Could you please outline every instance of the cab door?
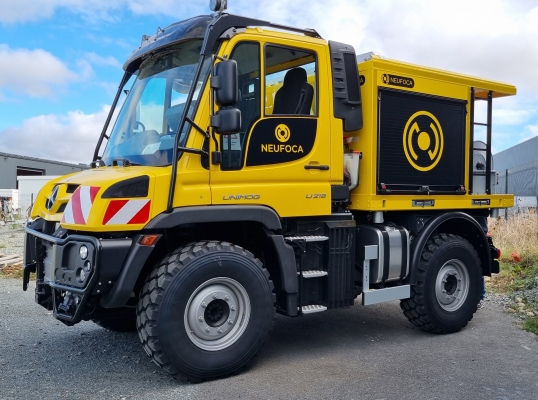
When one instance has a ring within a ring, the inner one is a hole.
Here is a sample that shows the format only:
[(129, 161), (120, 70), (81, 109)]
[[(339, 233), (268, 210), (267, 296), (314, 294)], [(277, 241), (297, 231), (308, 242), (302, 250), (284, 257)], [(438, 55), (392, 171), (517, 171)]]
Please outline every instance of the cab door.
[(324, 46), (320, 44), (296, 42), (280, 39), (260, 41), (258, 36), (241, 35), (229, 42), (223, 52), (238, 63), (239, 101), (235, 106), (241, 111), (242, 119), (241, 131), (233, 135), (216, 135), (218, 144), (212, 141), (212, 151), (222, 151), (222, 164), (210, 166), (210, 181), (213, 204), (251, 204), (266, 205), (274, 209), (281, 217), (292, 216), (326, 215), (331, 213), (329, 104), (321, 100), (330, 98)]

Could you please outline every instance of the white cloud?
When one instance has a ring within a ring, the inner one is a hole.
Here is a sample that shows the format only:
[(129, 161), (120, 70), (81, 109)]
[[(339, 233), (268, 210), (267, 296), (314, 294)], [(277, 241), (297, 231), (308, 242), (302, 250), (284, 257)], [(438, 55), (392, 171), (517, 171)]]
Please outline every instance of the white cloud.
[[(495, 99), (494, 104), (494, 129), (501, 129), (500, 141), (516, 140), (525, 134), (534, 135), (537, 128), (536, 119), (538, 107), (538, 75), (535, 70), (538, 62), (538, 8), (535, 1), (489, 0), (439, 0), (435, 1), (413, 0), (332, 0), (330, 4), (322, 0), (274, 0), (262, 3), (249, 0), (230, 0), (229, 12), (293, 26), (315, 28), (324, 38), (353, 44), (358, 54), (377, 49), (386, 57), (511, 83), (519, 88), (515, 100)], [(159, 15), (171, 16), (180, 20), (202, 13), (208, 13), (207, 2), (179, 2), (175, 0), (96, 0), (27, 0), (22, 8), (19, 0), (3, 0), (0, 23), (15, 23), (51, 17), (58, 8), (96, 21), (100, 19), (122, 21), (122, 11), (128, 10), (135, 15)], [(49, 95), (54, 87), (66, 85), (74, 80), (90, 77), (93, 72), (90, 64), (118, 66), (119, 62), (112, 57), (103, 57), (90, 52), (78, 63), (82, 70), (76, 74), (70, 70), (59, 60), (47, 52), (52, 69), (53, 63), (59, 71), (63, 67), (66, 74), (51, 74), (51, 81), (39, 76), (46, 73), (31, 65), (39, 65), (32, 56), (25, 59), (29, 62), (22, 64), (21, 78), (13, 73), (21, 70), (6, 58), (13, 79), (8, 79), (2, 69), (6, 67), (2, 53), (7, 47), (0, 47), (0, 100), (5, 99), (2, 88), (38, 96)], [(502, 134), (516, 129), (519, 134)], [(135, 44), (138, 38), (131, 38)]]
[(85, 17), (91, 20), (106, 20), (113, 21), (118, 20), (118, 16), (117, 11), (128, 9), (135, 14), (160, 14), (178, 17), (182, 15), (192, 15), (193, 10), (200, 9), (199, 5), (180, 3), (176, 0), (117, 0), (113, 1), (105, 0), (25, 0), (22, 4), (20, 0), (2, 0), (2, 11), (0, 14), (0, 23), (7, 24), (12, 24), (45, 19), (52, 17), (56, 10), (63, 9), (76, 14), (80, 14)]
[(57, 115), (53, 114), (37, 116), (24, 120), (20, 126), (7, 128), (0, 132), (0, 147), (5, 152), (73, 163), (89, 163), (93, 156), (94, 149), (109, 111), (110, 106), (103, 106), (98, 112), (91, 114), (86, 114), (80, 111), (71, 111), (64, 115)]
[(90, 63), (99, 66), (109, 66), (117, 68), (121, 68), (122, 66), (121, 64), (115, 57), (111, 56), (101, 56), (93, 52), (89, 52), (91, 53), (85, 53), (84, 58), (86, 60)]
[(126, 40), (121, 38), (111, 37), (104, 35), (97, 35), (90, 33), (85, 33), (85, 37), (93, 42), (101, 45), (114, 46), (118, 46), (125, 49), (132, 50), (136, 45), (140, 43), (139, 37), (133, 38), (129, 38), (132, 43), (131, 43)]
[(5, 23), (12, 23), (38, 20), (52, 16), (56, 7), (59, 5), (57, 3), (68, 4), (69, 0), (58, 1), (38, 0), (26, 0), (23, 5), (19, 0), (2, 0), (2, 11), (0, 14), (0, 22)]
[(527, 125), (524, 130), (520, 140), (519, 143), (523, 142), (532, 138), (538, 136), (538, 123), (531, 125)]
[(12, 49), (6, 45), (0, 44), (0, 90), (7, 89), (17, 94), (26, 94), (33, 97), (41, 97), (53, 95), (55, 88), (64, 86), (85, 77), (90, 73), (91, 67), (88, 65), (78, 74), (72, 71), (59, 59), (47, 51), (40, 49), (31, 50), (25, 49)]

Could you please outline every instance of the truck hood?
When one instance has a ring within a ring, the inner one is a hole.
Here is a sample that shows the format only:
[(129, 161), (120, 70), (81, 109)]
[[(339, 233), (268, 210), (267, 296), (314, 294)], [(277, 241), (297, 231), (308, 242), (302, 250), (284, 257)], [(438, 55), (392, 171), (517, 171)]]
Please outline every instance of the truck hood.
[(110, 167), (94, 168), (58, 178), (45, 185), (37, 197), (32, 212), (32, 218), (40, 217), (50, 221), (60, 222), (63, 228), (73, 230), (83, 230), (116, 231), (140, 229), (150, 220), (152, 215), (162, 212), (161, 207), (157, 210), (152, 201), (155, 184), (156, 176), (165, 173), (168, 168), (132, 166), (126, 167), (116, 166)]

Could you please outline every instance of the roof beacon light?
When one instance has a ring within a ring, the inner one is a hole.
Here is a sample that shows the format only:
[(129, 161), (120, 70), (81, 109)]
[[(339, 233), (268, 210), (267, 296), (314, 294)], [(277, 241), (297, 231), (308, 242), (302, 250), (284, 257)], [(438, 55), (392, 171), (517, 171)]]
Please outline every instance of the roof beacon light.
[(209, 5), (210, 9), (214, 12), (222, 12), (227, 9), (227, 0), (210, 0)]

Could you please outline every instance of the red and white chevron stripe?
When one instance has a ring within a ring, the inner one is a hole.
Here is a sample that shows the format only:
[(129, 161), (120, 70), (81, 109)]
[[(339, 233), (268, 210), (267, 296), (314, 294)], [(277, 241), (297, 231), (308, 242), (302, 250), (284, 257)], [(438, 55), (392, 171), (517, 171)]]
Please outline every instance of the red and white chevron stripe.
[(141, 224), (147, 222), (149, 218), (151, 200), (147, 199), (145, 200), (111, 200), (104, 216), (103, 221), (103, 225), (132, 224)]
[(100, 187), (84, 186), (80, 186), (75, 190), (65, 209), (61, 222), (71, 224), (85, 225), (88, 219), (90, 211), (96, 196), (100, 189)]

